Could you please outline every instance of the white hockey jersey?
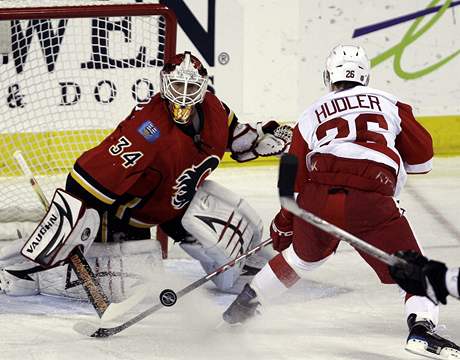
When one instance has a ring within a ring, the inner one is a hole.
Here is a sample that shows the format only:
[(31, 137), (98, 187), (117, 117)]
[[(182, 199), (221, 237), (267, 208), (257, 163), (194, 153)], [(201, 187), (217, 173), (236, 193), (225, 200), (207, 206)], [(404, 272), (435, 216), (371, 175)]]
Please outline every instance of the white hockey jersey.
[(321, 98), (303, 112), (298, 120), (298, 131), (294, 132), (292, 152), (305, 159), (306, 171), (311, 172), (314, 168), (314, 159), (316, 154), (326, 154), (342, 158), (369, 161), (384, 165), (394, 170), (397, 180), (394, 188), (395, 196), (399, 193), (406, 180), (406, 173), (425, 173), (431, 170), (433, 153), (431, 135), (415, 120), (410, 105), (399, 102), (397, 98), (389, 93), (363, 86), (357, 86), (347, 90), (330, 93)]

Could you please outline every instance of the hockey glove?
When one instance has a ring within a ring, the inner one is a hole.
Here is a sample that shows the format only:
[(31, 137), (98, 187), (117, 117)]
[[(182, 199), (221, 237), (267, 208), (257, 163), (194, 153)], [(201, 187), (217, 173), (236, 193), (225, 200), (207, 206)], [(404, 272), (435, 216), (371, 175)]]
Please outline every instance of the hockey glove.
[(292, 130), (290, 126), (286, 125), (280, 125), (274, 121), (270, 121), (264, 125), (260, 122), (256, 124), (255, 128), (248, 124), (238, 124), (232, 132), (230, 143), (231, 157), (238, 162), (245, 162), (255, 159), (260, 156), (265, 156), (278, 155), (287, 150), (292, 138)]
[(445, 305), (448, 292), (445, 283), (445, 275), (447, 270), (446, 266), (442, 263), (428, 259), (424, 256), (414, 251), (398, 251), (395, 255), (405, 260), (410, 266), (397, 264), (389, 267), (390, 273), (394, 280), (408, 293), (415, 295), (428, 297), (432, 302), (436, 304), (440, 302)]
[(270, 235), (273, 241), (273, 249), (280, 252), (289, 247), (292, 242), (293, 238), (293, 215), (289, 212), (287, 210), (281, 209), (275, 217), (272, 222), (270, 228)]
[(423, 268), (423, 273), (429, 283), (432, 287), (436, 296), (437, 300), (441, 303), (445, 305), (447, 304), (447, 297), (449, 294), (448, 290), (446, 286), (446, 276), (447, 268), (445, 264), (434, 260), (429, 260), (427, 264)]

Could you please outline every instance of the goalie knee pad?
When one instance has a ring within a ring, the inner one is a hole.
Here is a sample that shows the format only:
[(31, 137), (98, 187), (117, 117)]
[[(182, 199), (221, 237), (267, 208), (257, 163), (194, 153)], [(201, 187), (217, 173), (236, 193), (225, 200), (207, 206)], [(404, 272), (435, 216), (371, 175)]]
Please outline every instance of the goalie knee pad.
[[(227, 189), (212, 181), (206, 180), (195, 195), (182, 220), (182, 224), (195, 240), (194, 242), (182, 242), (180, 246), (192, 257), (198, 260), (206, 272), (210, 273), (220, 266), (241, 255), (253, 247), (260, 243), (263, 229), (262, 221), (255, 211), (244, 199)], [(241, 274), (245, 261), (241, 261), (233, 267), (212, 279), (220, 290), (229, 290)]]

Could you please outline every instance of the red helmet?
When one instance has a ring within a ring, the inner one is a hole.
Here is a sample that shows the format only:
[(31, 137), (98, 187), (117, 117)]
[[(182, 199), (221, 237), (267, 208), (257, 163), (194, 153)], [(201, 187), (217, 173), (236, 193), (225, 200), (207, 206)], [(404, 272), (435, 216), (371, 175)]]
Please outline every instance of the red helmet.
[(162, 97), (167, 99), (172, 103), (181, 107), (185, 107), (192, 106), (203, 101), (204, 96), (207, 88), (208, 80), (207, 72), (200, 61), (188, 51), (187, 51), (183, 53), (175, 55), (171, 62), (165, 64), (160, 74), (161, 84), (160, 90)]

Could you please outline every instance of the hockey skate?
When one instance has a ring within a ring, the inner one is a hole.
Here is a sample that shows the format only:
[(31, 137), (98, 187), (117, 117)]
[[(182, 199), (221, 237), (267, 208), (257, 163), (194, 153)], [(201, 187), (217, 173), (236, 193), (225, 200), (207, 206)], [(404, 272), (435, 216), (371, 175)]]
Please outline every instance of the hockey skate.
[(410, 331), (407, 341), (405, 349), (409, 352), (419, 355), (435, 359), (451, 360), (456, 359), (460, 359), (460, 347), (454, 343), (440, 336), (434, 332), (434, 325), (431, 321), (427, 320), (416, 321), (416, 314), (411, 314), (408, 318), (408, 323)]
[(231, 288), (222, 291), (223, 292), (236, 295), (240, 294), (243, 290), (246, 284), (250, 283), (254, 277), (262, 268), (266, 264), (268, 260), (263, 256), (255, 254), (247, 259), (246, 263), (243, 267), (240, 275)]
[(257, 295), (255, 291), (251, 288), (249, 284), (246, 284), (241, 292), (229, 307), (223, 314), (224, 321), (230, 324), (236, 324), (243, 323), (256, 314), (260, 303), (257, 299)]

